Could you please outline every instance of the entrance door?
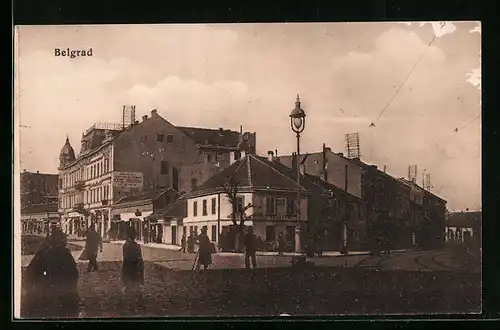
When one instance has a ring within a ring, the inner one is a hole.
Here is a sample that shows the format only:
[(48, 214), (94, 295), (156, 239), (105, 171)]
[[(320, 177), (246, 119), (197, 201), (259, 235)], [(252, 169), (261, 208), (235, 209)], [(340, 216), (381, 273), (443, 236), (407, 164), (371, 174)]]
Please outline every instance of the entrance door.
[(162, 224), (158, 224), (158, 228), (157, 243), (162, 243), (163, 241), (163, 226)]
[(171, 244), (176, 245), (177, 243), (177, 226), (171, 226)]
[(287, 247), (287, 251), (295, 251), (295, 227), (293, 226), (286, 226), (286, 235)]

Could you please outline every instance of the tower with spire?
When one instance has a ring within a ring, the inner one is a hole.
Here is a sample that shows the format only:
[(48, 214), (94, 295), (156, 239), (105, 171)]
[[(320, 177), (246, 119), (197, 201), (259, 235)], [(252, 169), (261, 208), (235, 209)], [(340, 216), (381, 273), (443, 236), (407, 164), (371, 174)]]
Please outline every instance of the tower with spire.
[(60, 163), (60, 167), (63, 167), (69, 164), (74, 161), (75, 161), (75, 153), (73, 148), (70, 143), (68, 135), (65, 142), (65, 143), (62, 149), (61, 150), (59, 158)]

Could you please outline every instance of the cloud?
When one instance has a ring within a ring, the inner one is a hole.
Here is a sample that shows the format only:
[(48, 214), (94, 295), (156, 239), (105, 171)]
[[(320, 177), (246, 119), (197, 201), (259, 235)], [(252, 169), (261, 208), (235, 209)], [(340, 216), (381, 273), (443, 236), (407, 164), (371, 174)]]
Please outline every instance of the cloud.
[(475, 68), (477, 69), (473, 69), (471, 72), (467, 73), (468, 78), (467, 81), (468, 82), (472, 84), (473, 86), (477, 86), (480, 91), (481, 89), (481, 68)]
[(482, 30), (481, 32), (481, 24), (479, 21), (476, 26), (468, 32), (473, 33), (477, 33), (481, 34)]
[(414, 24), (418, 24), (419, 27), (423, 27), (427, 25), (431, 25), (434, 32), (434, 35), (439, 38), (444, 36), (445, 35), (449, 34), (454, 33), (457, 29), (454, 23), (449, 21), (441, 21), (439, 22), (403, 22), (405, 24), (409, 26), (413, 25)]

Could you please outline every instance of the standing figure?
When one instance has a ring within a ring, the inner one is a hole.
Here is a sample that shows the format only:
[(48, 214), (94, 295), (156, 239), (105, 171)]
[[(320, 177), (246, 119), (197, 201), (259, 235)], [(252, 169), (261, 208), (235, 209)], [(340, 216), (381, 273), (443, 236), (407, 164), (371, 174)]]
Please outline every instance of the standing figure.
[(184, 233), (181, 239), (181, 247), (179, 251), (185, 253), (186, 251), (186, 237)]
[(196, 270), (199, 270), (201, 265), (203, 265), (205, 270), (207, 269), (210, 264), (212, 264), (212, 259), (211, 255), (213, 252), (213, 246), (207, 234), (207, 227), (202, 227), (200, 235), (196, 238), (199, 245), (198, 252), (198, 260), (196, 266)]
[(194, 253), (194, 248), (195, 240), (193, 234), (191, 233), (189, 237), (187, 239), (187, 247), (188, 253)]
[(27, 290), (26, 303), (26, 315), (30, 317), (41, 317), (45, 318), (60, 317), (78, 317), (79, 313), (78, 272), (77, 266), (70, 251), (66, 246), (66, 238), (64, 233), (60, 229), (56, 229), (48, 238), (48, 244), (36, 253), (26, 271)]
[(250, 267), (250, 260), (251, 258), (253, 270), (257, 267), (256, 259), (257, 243), (257, 238), (255, 234), (253, 232), (253, 227), (249, 227), (248, 230), (247, 235), (246, 233), (244, 241), (245, 249), (245, 268), (249, 269)]
[(284, 233), (279, 233), (278, 238), (278, 253), (279, 255), (283, 255), (284, 250), (285, 252), (286, 247), (286, 243), (285, 238), (283, 234)]
[(127, 233), (127, 239), (123, 246), (123, 254), (122, 275), (121, 277), (125, 292), (135, 292), (138, 288), (144, 284), (144, 264), (140, 245), (135, 241), (136, 235), (134, 228), (128, 226)]
[(84, 250), (80, 256), (80, 260), (90, 260), (86, 272), (98, 271), (97, 260), (98, 250), (102, 253), (103, 249), (103, 245), (101, 237), (95, 230), (95, 225), (92, 223), (87, 232), (86, 237), (86, 241)]

